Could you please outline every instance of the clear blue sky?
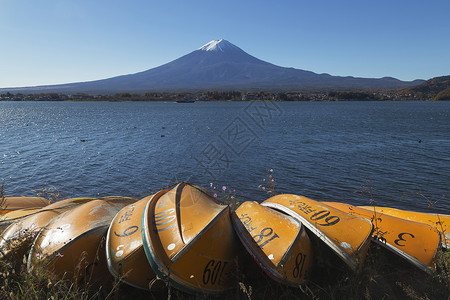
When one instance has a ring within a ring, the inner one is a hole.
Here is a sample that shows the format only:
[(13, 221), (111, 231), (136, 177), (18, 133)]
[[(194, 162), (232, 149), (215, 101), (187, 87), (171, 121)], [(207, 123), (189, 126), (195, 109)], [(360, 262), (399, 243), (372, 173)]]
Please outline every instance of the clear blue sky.
[(402, 80), (425, 79), (450, 74), (450, 0), (380, 0), (376, 1), (356, 0), (335, 0), (249, 1), (176, 0), (166, 1), (138, 0), (0, 0), (0, 87), (9, 87), (77, 82), (100, 79), (143, 71), (171, 61), (200, 47), (211, 40), (224, 38), (254, 56), (278, 65), (343, 76), (374, 77), (392, 76)]

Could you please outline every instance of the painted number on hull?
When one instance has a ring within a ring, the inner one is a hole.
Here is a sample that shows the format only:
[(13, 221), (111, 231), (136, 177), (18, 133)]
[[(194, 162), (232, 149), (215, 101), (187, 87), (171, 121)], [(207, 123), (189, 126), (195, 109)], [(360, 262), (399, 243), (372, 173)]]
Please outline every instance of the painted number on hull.
[(398, 239), (393, 242), (398, 246), (403, 246), (401, 247), (405, 246), (405, 243), (401, 244), (399, 243), (402, 242), (406, 242), (406, 240), (404, 238), (405, 235), (409, 235), (411, 238), (415, 238), (415, 236), (413, 234), (409, 233), (401, 233), (398, 235)]
[(290, 200), (289, 203), (291, 207), (294, 206), (303, 214), (309, 217), (312, 221), (316, 221), (321, 220), (321, 223), (317, 222), (316, 224), (322, 226), (331, 226), (337, 224), (340, 220), (341, 219), (337, 216), (329, 216), (331, 212), (327, 210), (323, 210), (316, 212), (317, 209), (307, 203), (301, 201), (295, 200)]
[(162, 231), (166, 230), (175, 226), (175, 224), (171, 224), (176, 218), (175, 211), (176, 210), (173, 208), (169, 209), (161, 212), (155, 213), (154, 218), (156, 227), (157, 226), (157, 231)]
[(139, 228), (138, 226), (131, 226), (127, 228), (122, 232), (124, 233), (118, 233), (114, 231), (114, 234), (119, 237), (125, 237), (131, 235), (136, 232)]
[[(330, 214), (330, 212), (326, 210), (323, 210), (311, 215), (310, 219), (313, 221), (315, 221), (322, 220), (321, 223), (317, 223), (317, 225), (326, 226), (331, 226), (337, 224), (340, 220), (341, 219), (337, 216), (329, 216)], [(322, 219), (326, 218), (323, 221)]]
[[(253, 237), (253, 238), (257, 244), (258, 244), (261, 249), (271, 241), (275, 239), (280, 237), (275, 233), (274, 233), (272, 228), (267, 227), (263, 229), (262, 229), (260, 233), (254, 236)], [(264, 241), (265, 238), (269, 238), (267, 239)]]
[(299, 252), (295, 260), (295, 266), (293, 270), (293, 276), (294, 278), (298, 278), (302, 276), (303, 269), (306, 258), (306, 254), (301, 254), (303, 253)]
[(224, 262), (220, 261), (210, 260), (206, 266), (203, 273), (203, 279), (202, 277), (203, 282), (205, 285), (209, 284), (214, 285), (221, 280), (224, 270), (228, 262)]
[(133, 206), (122, 215), (120, 217), (118, 222), (119, 224), (123, 222), (129, 221), (131, 218), (131, 217), (133, 214), (135, 207)]

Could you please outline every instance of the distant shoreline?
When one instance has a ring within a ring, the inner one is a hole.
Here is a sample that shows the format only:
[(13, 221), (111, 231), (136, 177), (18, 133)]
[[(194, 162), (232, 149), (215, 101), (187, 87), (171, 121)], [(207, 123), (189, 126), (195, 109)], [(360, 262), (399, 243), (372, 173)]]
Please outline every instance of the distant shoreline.
[(121, 93), (110, 95), (93, 95), (82, 93), (71, 95), (59, 93), (23, 94), (19, 93), (15, 94), (12, 93), (0, 94), (0, 101), (53, 101), (60, 102), (69, 101), (124, 102), (197, 102), (230, 101), (236, 102), (247, 101), (272, 101), (295, 102), (308, 102), (319, 101), (328, 102), (351, 101), (440, 101), (423, 95), (409, 94), (402, 93), (401, 91), (300, 91), (278, 92), (267, 92), (263, 91), (257, 92), (227, 91), (211, 91), (207, 92), (150, 92), (141, 94)]
[[(195, 101), (192, 103), (203, 103), (226, 102), (245, 102), (258, 101), (291, 102), (446, 102), (446, 100), (418, 99), (407, 99), (385, 100), (333, 100), (329, 99), (319, 100), (297, 100), (293, 101), (285, 100), (225, 100), (201, 100)], [(0, 104), (2, 102), (117, 102), (117, 103), (121, 102), (150, 103), (150, 102), (157, 103), (177, 103), (184, 104), (183, 102), (179, 102), (172, 100), (123, 100), (119, 99), (115, 100), (82, 100), (72, 99), (70, 100), (0, 100)]]
[[(285, 102), (446, 102), (446, 100), (419, 99), (408, 99), (386, 100), (329, 100), (326, 99), (322, 100), (299, 100), (295, 101), (281, 100), (203, 100), (195, 101), (192, 103), (204, 103), (227, 102), (244, 102), (259, 101), (266, 102), (264, 101)], [(179, 103), (183, 104), (183, 102), (179, 102), (171, 100), (120, 100), (122, 99), (114, 100), (79, 100), (73, 99), (71, 100), (0, 100), (0, 104), (2, 102), (117, 102), (115, 103), (124, 102), (147, 103), (151, 102), (156, 103)]]

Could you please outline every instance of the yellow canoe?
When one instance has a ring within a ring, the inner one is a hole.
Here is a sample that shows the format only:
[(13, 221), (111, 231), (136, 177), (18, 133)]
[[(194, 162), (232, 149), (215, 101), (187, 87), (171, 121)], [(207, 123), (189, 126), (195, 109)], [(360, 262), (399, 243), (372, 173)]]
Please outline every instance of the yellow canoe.
[(109, 271), (112, 275), (130, 285), (135, 287), (148, 290), (150, 285), (155, 279), (156, 275), (147, 260), (142, 243), (141, 230), (141, 218), (146, 204), (153, 199), (158, 199), (169, 190), (164, 190), (147, 197), (135, 203), (130, 204), (119, 211), (111, 223), (107, 234), (106, 245), (106, 256)]
[(125, 206), (136, 201), (131, 199), (118, 198), (118, 199), (105, 201), (101, 200), (93, 200), (64, 212), (53, 219), (38, 235), (34, 241), (29, 254), (27, 266), (30, 271), (36, 263), (43, 265), (46, 269), (66, 278), (76, 280), (83, 280), (86, 282), (105, 279), (109, 273), (107, 269), (105, 251), (102, 247), (101, 242), (104, 238), (111, 221), (118, 212)]
[(268, 275), (275, 280), (281, 283), (293, 286), (297, 286), (308, 281), (311, 267), (313, 262), (313, 256), (311, 244), (309, 238), (300, 222), (289, 216), (276, 211), (268, 207), (265, 207), (256, 202), (243, 202), (232, 215), (233, 225), (241, 241), (250, 254)]
[(9, 226), (13, 223), (24, 218), (25, 217), (38, 211), (39, 211), (39, 208), (26, 208), (24, 209), (19, 209), (11, 211), (8, 212), (2, 215), (0, 215), (0, 233), (2, 232)]
[[(17, 220), (4, 230), (0, 236), (0, 259), (11, 253), (17, 256), (21, 260), (24, 253), (18, 249), (24, 250), (32, 241), (37, 233), (51, 221), (55, 217), (61, 213), (74, 207), (95, 199), (96, 198), (73, 198), (64, 200), (51, 204), (40, 209), (28, 209), (29, 214), (21, 219)], [(23, 210), (16, 210), (1, 216), (3, 217), (18, 212)]]
[(363, 217), (369, 220), (373, 223), (375, 229), (373, 233), (374, 241), (407, 260), (424, 271), (430, 271), (430, 268), (434, 267), (434, 262), (441, 243), (440, 235), (436, 228), (426, 224), (405, 220), (343, 203), (331, 202), (326, 202), (326, 204), (356, 216)]
[(196, 186), (188, 183), (180, 183), (160, 198), (155, 198), (148, 202), (142, 216), (141, 226), (144, 249), (148, 260), (156, 274), (161, 278), (170, 280), (172, 286), (192, 294), (218, 293), (236, 287), (235, 269), (241, 247), (232, 227), (228, 206), (221, 205), (212, 197)]
[(370, 239), (373, 229), (371, 222), (363, 218), (351, 215), (342, 211), (317, 201), (301, 196), (289, 194), (280, 194), (272, 197), (263, 202), (262, 205), (281, 211), (293, 217), (298, 220), (337, 254), (348, 266), (354, 270), (361, 268), (368, 250), (370, 243)]
[(30, 214), (39, 210), (41, 208), (26, 208), (22, 209), (19, 209), (8, 212), (4, 214), (0, 215), (0, 222), (8, 221), (10, 220), (19, 219)]
[(373, 206), (358, 206), (362, 208), (369, 210), (404, 219), (416, 222), (427, 224), (433, 226), (441, 233), (442, 245), (444, 247), (450, 248), (450, 215), (441, 214), (433, 213), (427, 213), (411, 211), (402, 210), (394, 208)]
[(11, 197), (7, 196), (9, 197), (4, 197), (0, 198), (1, 201), (0, 214), (1, 215), (14, 210), (28, 208), (41, 208), (45, 206), (50, 204), (50, 201), (41, 197), (27, 197), (23, 196), (17, 197)]

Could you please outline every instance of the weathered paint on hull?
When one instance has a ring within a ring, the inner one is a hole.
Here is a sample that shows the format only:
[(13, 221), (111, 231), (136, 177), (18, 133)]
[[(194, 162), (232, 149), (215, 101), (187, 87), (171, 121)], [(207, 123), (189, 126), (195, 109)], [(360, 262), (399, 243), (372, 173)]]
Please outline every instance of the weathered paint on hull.
[(104, 279), (108, 273), (106, 263), (106, 259), (105, 250), (101, 248), (107, 230), (111, 221), (118, 211), (127, 205), (136, 201), (128, 199), (121, 199), (113, 201), (93, 200), (72, 209), (61, 214), (52, 220), (44, 229), (40, 231), (33, 244), (29, 253), (27, 267), (31, 270), (35, 264), (41, 264), (46, 268), (58, 275), (77, 280), (91, 280)]
[(141, 218), (146, 204), (152, 199), (158, 199), (169, 190), (164, 190), (160, 192), (145, 198), (135, 203), (129, 205), (120, 210), (111, 223), (107, 234), (106, 247), (106, 256), (109, 270), (112, 275), (130, 285), (139, 288), (148, 290), (150, 283), (154, 280), (156, 276), (147, 259), (145, 253), (142, 243), (141, 230)]
[(361, 208), (381, 213), (395, 217), (416, 222), (422, 223), (430, 225), (434, 227), (439, 231), (441, 235), (442, 245), (444, 247), (450, 248), (450, 215), (431, 213), (425, 213), (421, 212), (409, 211), (386, 207), (370, 206), (358, 206)]
[(20, 209), (11, 211), (6, 213), (2, 215), (0, 215), (0, 233), (1, 233), (9, 226), (15, 222), (16, 222), (22, 219), (27, 216), (36, 212), (39, 211), (39, 208), (30, 208), (26, 209)]
[(3, 200), (1, 204), (2, 204), (0, 208), (0, 215), (1, 215), (14, 210), (28, 208), (41, 208), (50, 204), (50, 201), (45, 199), (41, 197), (3, 197)]
[(264, 207), (256, 202), (244, 202), (239, 207), (232, 215), (233, 225), (237, 233), (243, 244), (250, 254), (270, 277), (281, 283), (294, 286), (307, 282), (313, 261), (313, 255), (310, 241), (301, 223), (291, 217), (276, 211), (268, 207)]
[(334, 202), (327, 202), (327, 204), (341, 210), (357, 216), (363, 217), (369, 220), (373, 223), (375, 229), (373, 233), (374, 241), (402, 257), (423, 270), (429, 272), (434, 265), (437, 253), (441, 243), (440, 235), (437, 229), (427, 224), (420, 223), (406, 220), (375, 212), (347, 204)]
[(0, 215), (0, 222), (2, 223), (5, 221), (19, 219), (30, 214), (39, 210), (41, 209), (39, 208), (26, 208), (22, 209), (19, 209), (12, 211), (6, 213), (2, 215)]
[(371, 222), (363, 218), (355, 216), (349, 214), (317, 201), (301, 196), (289, 194), (280, 194), (272, 197), (263, 202), (262, 205), (276, 209), (285, 213), (297, 219), (328, 246), (350, 267), (354, 270), (361, 268), (370, 243), (370, 239), (373, 229)]
[(148, 202), (143, 213), (141, 226), (144, 249), (148, 260), (156, 274), (161, 278), (169, 279), (172, 285), (179, 289), (192, 294), (219, 293), (234, 287), (236, 283), (234, 275), (240, 247), (231, 224), (229, 212), (229, 207), (218, 204), (215, 199), (197, 187), (186, 183), (181, 183), (158, 199)]
[[(71, 198), (54, 203), (39, 209), (30, 209), (27, 211), (32, 211), (29, 215), (13, 223), (8, 227), (5, 230), (0, 236), (0, 258), (4, 257), (11, 253), (17, 256), (21, 256), (24, 254), (22, 250), (31, 243), (37, 233), (49, 223), (52, 219), (65, 211), (67, 211), (75, 207), (95, 199), (96, 198)], [(14, 211), (2, 216), (12, 214), (19, 211)]]

